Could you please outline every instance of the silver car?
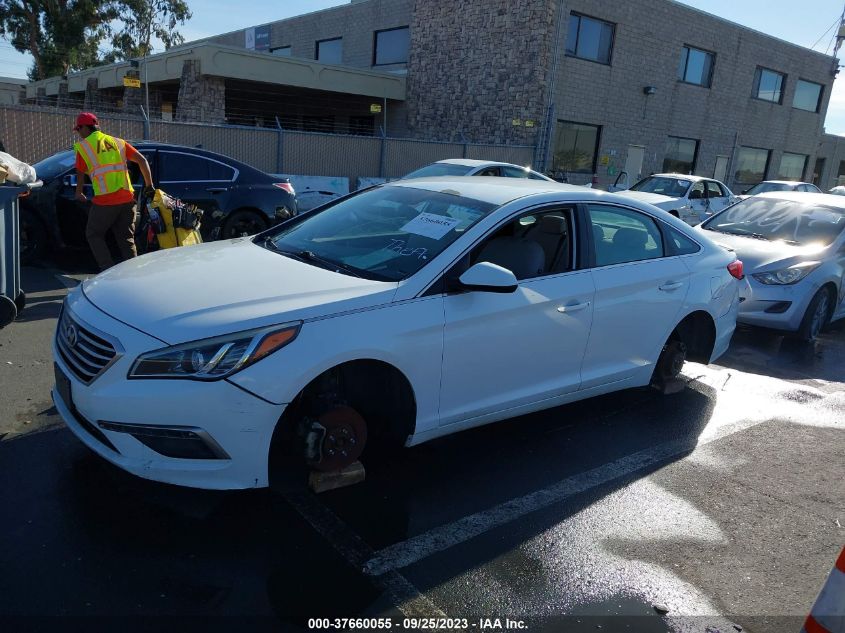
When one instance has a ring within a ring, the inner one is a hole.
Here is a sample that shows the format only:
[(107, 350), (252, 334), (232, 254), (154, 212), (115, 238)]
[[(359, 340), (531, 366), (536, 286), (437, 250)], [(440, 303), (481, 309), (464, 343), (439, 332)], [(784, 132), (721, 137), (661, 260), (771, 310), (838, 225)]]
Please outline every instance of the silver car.
[(843, 198), (831, 195), (793, 192), (770, 192), (747, 198), (709, 219), (696, 228), (717, 242), (734, 250), (743, 262), (752, 294), (740, 307), (738, 322), (792, 332), (805, 341), (813, 341), (827, 324), (845, 316), (845, 202)]

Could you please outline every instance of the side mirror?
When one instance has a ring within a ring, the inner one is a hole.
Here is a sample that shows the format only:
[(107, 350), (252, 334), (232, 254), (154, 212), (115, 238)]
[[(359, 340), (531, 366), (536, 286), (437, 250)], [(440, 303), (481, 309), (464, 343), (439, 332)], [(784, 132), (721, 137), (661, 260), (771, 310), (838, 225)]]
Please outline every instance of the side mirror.
[(485, 292), (506, 293), (511, 293), (516, 291), (518, 287), (518, 282), (513, 272), (502, 267), (488, 262), (480, 262), (467, 269), (459, 278), (460, 285), (465, 289)]
[(77, 174), (70, 174), (63, 177), (63, 185), (67, 187), (77, 187)]

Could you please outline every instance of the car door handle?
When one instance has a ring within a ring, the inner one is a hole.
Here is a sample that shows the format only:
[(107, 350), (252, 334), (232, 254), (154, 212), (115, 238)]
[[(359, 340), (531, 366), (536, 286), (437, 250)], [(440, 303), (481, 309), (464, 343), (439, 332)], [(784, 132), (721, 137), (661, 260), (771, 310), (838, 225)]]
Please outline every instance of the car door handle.
[(212, 188), (207, 188), (206, 191), (212, 193), (220, 193), (224, 192), (228, 190), (228, 188), (224, 187), (210, 187)]
[(683, 282), (669, 282), (660, 286), (659, 290), (666, 292), (673, 291), (683, 286)]
[(590, 302), (582, 302), (584, 303), (571, 304), (557, 307), (557, 311), (560, 313), (571, 313), (579, 311), (589, 307)]

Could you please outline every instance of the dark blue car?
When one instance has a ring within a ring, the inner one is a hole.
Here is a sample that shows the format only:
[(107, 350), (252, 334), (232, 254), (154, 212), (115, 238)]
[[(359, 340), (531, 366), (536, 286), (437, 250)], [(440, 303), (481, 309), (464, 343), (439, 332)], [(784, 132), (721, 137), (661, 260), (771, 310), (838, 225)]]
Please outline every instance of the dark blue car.
[[(204, 211), (201, 232), (205, 240), (224, 239), (257, 233), (274, 224), (296, 214), (295, 190), (287, 179), (272, 176), (246, 164), (216, 153), (197, 148), (151, 142), (132, 142), (133, 146), (147, 158), (157, 187), (183, 201), (195, 204)], [(76, 170), (74, 150), (66, 150), (55, 154), (33, 165), (43, 186), (21, 201), (21, 259), (24, 264), (32, 263), (59, 249), (71, 248), (88, 250), (85, 232), (89, 205), (75, 201)], [(130, 162), (133, 186), (138, 190), (142, 189), (143, 181), (136, 165)], [(86, 182), (85, 193), (89, 198), (94, 195), (90, 184)]]

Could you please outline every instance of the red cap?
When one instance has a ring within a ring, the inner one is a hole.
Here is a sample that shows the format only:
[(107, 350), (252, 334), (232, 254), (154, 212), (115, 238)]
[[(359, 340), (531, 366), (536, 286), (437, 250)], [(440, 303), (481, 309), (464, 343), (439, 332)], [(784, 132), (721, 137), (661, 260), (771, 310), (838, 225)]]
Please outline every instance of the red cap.
[(75, 132), (84, 126), (97, 126), (98, 122), (97, 118), (93, 113), (87, 112), (83, 112), (78, 115), (76, 121), (76, 125), (74, 128)]

